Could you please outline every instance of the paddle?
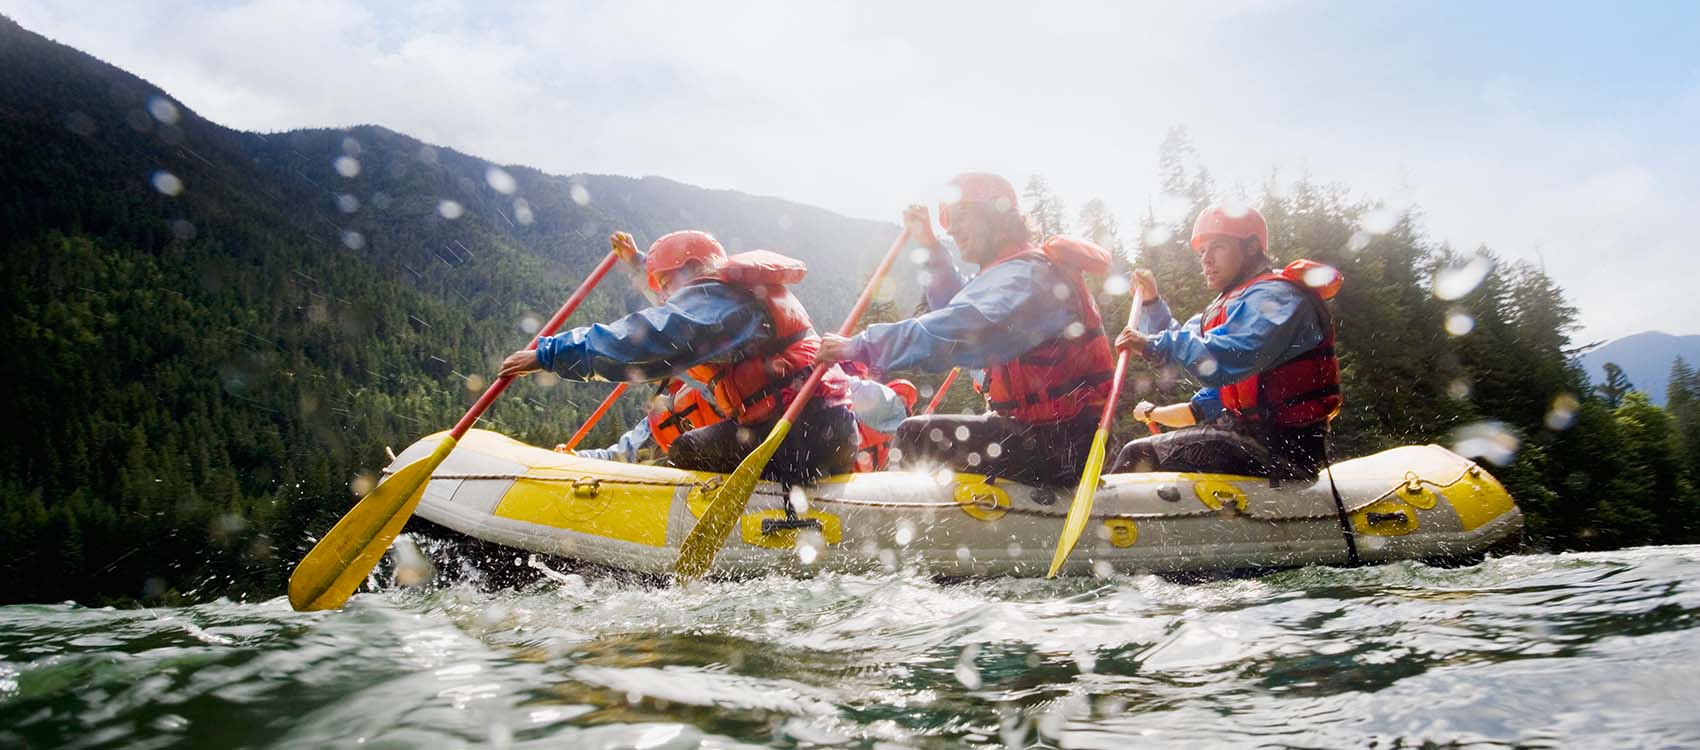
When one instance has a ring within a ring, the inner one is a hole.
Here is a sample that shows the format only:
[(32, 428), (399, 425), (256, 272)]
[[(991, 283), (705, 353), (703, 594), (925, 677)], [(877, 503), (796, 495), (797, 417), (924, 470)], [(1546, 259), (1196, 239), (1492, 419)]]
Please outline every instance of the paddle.
[[(681, 581), (693, 579), (706, 573), (746, 506), (766, 466), (788, 433), (794, 421), (811, 397), (830, 364), (817, 364), (804, 384), (764, 441), (752, 451), (713, 493), (710, 504), (684, 541), (672, 569)], [(906, 227), (893, 243), (839, 330), (839, 336), (850, 336), (886, 273), (908, 241), (909, 233)]]
[(577, 446), (625, 391), (629, 384), (621, 381), (601, 403), (593, 413), (565, 444), (563, 450), (571, 451)]
[[(1123, 350), (1118, 355), (1107, 401), (1103, 409), (1086, 464), (1046, 578), (1054, 578), (1065, 560), (1076, 544), (1088, 521), (1106, 454), (1108, 432), (1119, 396), (1130, 352)], [(1135, 327), (1143, 301), (1143, 294), (1135, 280), (1135, 290), (1129, 315), (1128, 328)]]
[(953, 367), (936, 392), (924, 410), (922, 415), (929, 415), (933, 413), (940, 404), (944, 396), (962, 370), (960, 367)]
[[(291, 606), (299, 612), (340, 608), (375, 566), (417, 506), (433, 471), (441, 464), (490, 404), (504, 391), (514, 377), (497, 378), (430, 455), (399, 469), (360, 500), (334, 527), (321, 538), (296, 567), (291, 576), (288, 590)], [(532, 340), (527, 349), (534, 349), (541, 338), (552, 335), (618, 261), (619, 255), (612, 250)]]

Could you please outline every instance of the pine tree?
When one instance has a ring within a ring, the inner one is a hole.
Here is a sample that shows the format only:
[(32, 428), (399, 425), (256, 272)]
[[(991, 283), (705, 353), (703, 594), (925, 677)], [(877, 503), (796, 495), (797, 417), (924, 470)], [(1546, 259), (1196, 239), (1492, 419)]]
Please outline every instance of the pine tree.
[(1066, 232), (1065, 209), (1061, 201), (1051, 190), (1045, 178), (1041, 175), (1032, 175), (1026, 184), (1022, 197), (1028, 222), (1036, 238), (1041, 239)]
[(1634, 390), (1634, 386), (1627, 378), (1620, 367), (1616, 363), (1608, 362), (1603, 367), (1606, 379), (1598, 388), (1600, 395), (1610, 407), (1615, 409), (1622, 405), (1625, 395)]

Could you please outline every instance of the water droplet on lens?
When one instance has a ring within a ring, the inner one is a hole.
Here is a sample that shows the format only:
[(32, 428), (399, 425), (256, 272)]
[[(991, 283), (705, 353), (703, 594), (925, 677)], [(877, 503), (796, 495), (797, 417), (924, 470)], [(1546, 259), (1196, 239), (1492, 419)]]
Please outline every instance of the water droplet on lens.
[(1372, 235), (1378, 235), (1385, 234), (1391, 231), (1398, 225), (1400, 218), (1399, 212), (1390, 207), (1381, 207), (1365, 213), (1362, 217), (1359, 224), (1362, 230)]
[(516, 198), (513, 205), (514, 217), (517, 222), (522, 225), (529, 225), (533, 223), (535, 218), (533, 210), (527, 201), (522, 198)]
[(1480, 421), (1455, 429), (1451, 435), (1452, 450), (1460, 455), (1472, 458), (1480, 458), (1501, 466), (1510, 464), (1520, 446), (1520, 438), (1503, 423), (1496, 421)]
[(1131, 285), (1127, 277), (1122, 275), (1111, 275), (1106, 278), (1103, 284), (1103, 290), (1105, 294), (1112, 296), (1121, 296), (1127, 294), (1131, 289)]
[(168, 99), (162, 96), (156, 95), (147, 100), (147, 110), (156, 120), (163, 124), (170, 125), (176, 124), (180, 116), (178, 108)]
[(338, 174), (345, 178), (353, 178), (359, 175), (361, 171), (361, 165), (358, 160), (350, 156), (345, 155), (336, 158), (333, 162), (333, 166)]
[(1447, 313), (1444, 325), (1446, 331), (1453, 336), (1464, 336), (1473, 331), (1475, 320), (1469, 313), (1459, 309), (1455, 309)]
[(569, 193), (572, 201), (579, 206), (588, 206), (590, 202), (590, 195), (587, 189), (581, 184), (575, 184), (571, 186)]
[(437, 207), (438, 213), (444, 218), (450, 220), (455, 220), (461, 217), (464, 213), (464, 207), (456, 201), (444, 199), (440, 201)]
[(1483, 254), (1476, 254), (1463, 264), (1451, 265), (1436, 272), (1433, 287), (1433, 293), (1436, 298), (1447, 301), (1459, 300), (1477, 288), (1493, 270), (1494, 262), (1490, 256)]
[(970, 429), (965, 425), (960, 425), (955, 428), (953, 433), (956, 439), (966, 441), (970, 436)]
[(1570, 393), (1563, 393), (1555, 398), (1543, 422), (1550, 431), (1562, 431), (1568, 429), (1574, 422), (1581, 404), (1575, 395)]
[(341, 194), (336, 197), (335, 201), (338, 208), (342, 213), (349, 214), (355, 213), (360, 208), (360, 202), (355, 196), (347, 194)]
[(182, 181), (172, 173), (164, 170), (160, 170), (153, 173), (150, 177), (150, 182), (157, 191), (166, 196), (174, 197), (180, 194), (184, 188)]
[(512, 195), (517, 188), (517, 182), (509, 173), (499, 167), (492, 165), (486, 169), (486, 181), (491, 188), (504, 195)]
[(364, 236), (359, 232), (351, 230), (346, 230), (341, 233), (341, 241), (348, 249), (357, 250), (363, 248), (365, 244)]
[(906, 546), (913, 541), (915, 533), (915, 526), (913, 522), (907, 519), (902, 519), (897, 522), (894, 533), (894, 541), (898, 546), (902, 547)]

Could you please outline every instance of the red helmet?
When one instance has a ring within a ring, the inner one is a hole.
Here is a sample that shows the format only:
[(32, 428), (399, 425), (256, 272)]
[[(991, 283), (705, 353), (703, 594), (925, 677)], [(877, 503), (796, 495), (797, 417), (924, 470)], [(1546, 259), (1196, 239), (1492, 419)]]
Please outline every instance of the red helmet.
[(908, 410), (912, 412), (919, 398), (919, 394), (915, 385), (909, 380), (900, 378), (887, 382), (885, 385), (896, 393), (904, 402)]
[(716, 266), (727, 258), (723, 246), (711, 235), (703, 231), (686, 230), (669, 233), (656, 240), (648, 250), (645, 267), (649, 287), (656, 292), (661, 292), (660, 278), (694, 261)]
[[(979, 203), (987, 205), (997, 212), (1019, 212), (1019, 207), (1014, 186), (1003, 178), (989, 173), (971, 172), (958, 175), (946, 183), (959, 189), (960, 196), (953, 204)], [(939, 223), (947, 232), (950, 228), (950, 208), (953, 202), (941, 202), (939, 209)]]
[(1268, 229), (1264, 217), (1254, 208), (1237, 206), (1230, 208), (1226, 203), (1218, 203), (1206, 209), (1197, 217), (1191, 237), (1191, 246), (1195, 251), (1202, 252), (1203, 243), (1211, 236), (1226, 236), (1243, 240), (1255, 237), (1259, 241), (1260, 251), (1268, 252)]

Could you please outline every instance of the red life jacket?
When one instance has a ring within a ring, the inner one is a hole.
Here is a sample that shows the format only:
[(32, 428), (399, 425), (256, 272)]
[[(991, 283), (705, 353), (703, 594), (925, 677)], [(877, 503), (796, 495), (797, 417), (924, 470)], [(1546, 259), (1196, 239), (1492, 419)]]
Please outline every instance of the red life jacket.
[(1029, 248), (1000, 259), (991, 266), (1017, 259), (1041, 259), (1055, 268), (1066, 281), (1073, 304), (1077, 305), (1082, 331), (1067, 331), (1027, 351), (1012, 361), (989, 366), (985, 391), (991, 411), (1031, 424), (1046, 424), (1072, 419), (1088, 408), (1100, 409), (1107, 399), (1115, 361), (1104, 332), (1101, 315), (1083, 274), (1107, 272), (1110, 260), (1108, 251), (1084, 240), (1058, 235), (1047, 240), (1041, 249)]
[(879, 432), (858, 421), (858, 428), (861, 444), (857, 452), (854, 471), (859, 472), (881, 471), (886, 468), (889, 458), (889, 444), (893, 435)]
[(662, 451), (666, 452), (677, 437), (685, 432), (717, 423), (725, 419), (712, 402), (695, 389), (678, 380), (672, 380), (663, 396), (659, 398), (660, 408), (652, 409), (648, 416), (651, 435)]
[(1337, 294), (1342, 279), (1338, 271), (1324, 264), (1302, 259), (1290, 264), (1279, 272), (1266, 271), (1223, 293), (1207, 308), (1203, 317), (1203, 330), (1207, 331), (1226, 322), (1228, 304), (1241, 296), (1253, 285), (1273, 280), (1291, 284), (1313, 298), (1324, 329), (1323, 338), (1315, 347), (1275, 367), (1219, 389), (1223, 406), (1238, 417), (1250, 421), (1264, 421), (1279, 427), (1303, 427), (1326, 423), (1339, 413), (1342, 404), (1338, 358), (1335, 352), (1335, 332), (1332, 318), (1324, 302)]
[[(706, 363), (689, 368), (688, 374), (710, 387), (718, 410), (741, 424), (752, 424), (780, 415), (806, 379), (813, 364), (820, 341), (803, 306), (785, 287), (803, 280), (807, 266), (801, 261), (763, 249), (730, 256), (720, 269), (702, 279), (724, 283), (748, 292), (765, 310), (772, 325), (772, 338), (733, 363)], [(828, 370), (813, 396), (827, 406), (848, 405), (848, 381), (841, 371), (835, 367)]]

